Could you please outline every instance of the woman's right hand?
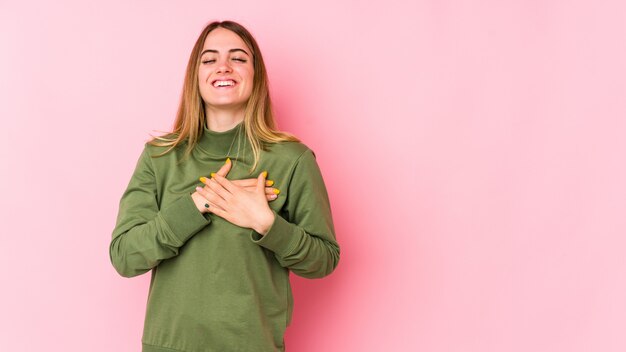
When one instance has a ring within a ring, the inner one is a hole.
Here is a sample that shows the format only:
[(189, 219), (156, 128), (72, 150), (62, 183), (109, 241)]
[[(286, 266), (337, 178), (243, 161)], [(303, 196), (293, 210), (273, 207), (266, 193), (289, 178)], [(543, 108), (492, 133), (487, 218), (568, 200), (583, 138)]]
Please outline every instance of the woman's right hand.
[[(257, 183), (257, 178), (248, 178), (250, 179), (231, 180), (232, 183), (245, 189), (251, 192), (255, 191)], [(270, 180), (267, 180), (265, 190), (267, 202), (275, 200), (280, 192), (281, 191), (273, 187), (274, 181)], [(196, 206), (200, 212), (205, 213), (206, 211), (205, 204), (207, 203), (205, 198), (196, 191), (192, 194), (192, 198)], [(232, 164), (229, 158), (226, 162), (216, 173), (226, 178), (232, 166)], [(203, 188), (207, 191), (212, 192), (212, 191), (206, 184)], [(204, 183), (203, 176), (199, 179)]]

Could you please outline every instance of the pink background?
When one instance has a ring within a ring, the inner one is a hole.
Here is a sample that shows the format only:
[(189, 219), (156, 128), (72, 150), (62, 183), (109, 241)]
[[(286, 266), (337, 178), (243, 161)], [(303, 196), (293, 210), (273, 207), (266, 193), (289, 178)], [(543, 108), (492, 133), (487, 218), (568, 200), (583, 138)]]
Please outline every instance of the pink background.
[(2, 252), (0, 256), (0, 350), (7, 351), (139, 351), (149, 275), (124, 280), (109, 263), (108, 247), (120, 198), (148, 133), (170, 128), (179, 99), (184, 70), (193, 42), (204, 25), (214, 19), (235, 19), (248, 27), (259, 41), (267, 63), (280, 127), (297, 135), (316, 152), (329, 190), (343, 257), (335, 274), (321, 280), (293, 279), (297, 307), (285, 340), (289, 351), (626, 351), (626, 238), (626, 8), (621, 1), (390, 1), (240, 2), (102, 1), (0, 2), (0, 114), (3, 134), (0, 139)]

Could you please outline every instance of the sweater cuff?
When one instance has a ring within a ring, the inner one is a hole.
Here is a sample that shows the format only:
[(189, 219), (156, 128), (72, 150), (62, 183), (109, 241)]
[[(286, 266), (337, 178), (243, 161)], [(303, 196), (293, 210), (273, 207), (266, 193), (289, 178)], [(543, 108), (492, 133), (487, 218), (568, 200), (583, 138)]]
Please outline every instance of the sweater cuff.
[(189, 238), (206, 226), (211, 222), (210, 218), (204, 216), (197, 208), (191, 196), (191, 194), (187, 193), (168, 205), (168, 206), (160, 210), (160, 215), (171, 231), (174, 236), (181, 241), (181, 244), (185, 243)]
[(275, 219), (267, 234), (263, 236), (252, 229), (251, 236), (251, 240), (255, 243), (274, 252), (279, 255), (282, 256), (288, 255), (293, 249), (298, 242), (300, 237), (303, 235), (302, 231), (297, 231), (297, 226), (288, 222), (274, 211)]

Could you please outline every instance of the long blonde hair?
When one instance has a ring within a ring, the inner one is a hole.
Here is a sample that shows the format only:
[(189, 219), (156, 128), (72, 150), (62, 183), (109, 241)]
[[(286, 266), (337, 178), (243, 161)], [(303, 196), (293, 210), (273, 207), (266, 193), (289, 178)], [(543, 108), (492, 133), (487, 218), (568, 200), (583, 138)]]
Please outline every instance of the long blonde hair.
[(299, 141), (296, 137), (288, 133), (275, 130), (275, 124), (269, 92), (267, 73), (260, 49), (256, 41), (249, 31), (239, 24), (232, 21), (214, 21), (205, 27), (198, 38), (191, 52), (186, 71), (181, 99), (173, 129), (171, 133), (163, 136), (155, 136), (148, 144), (168, 148), (156, 157), (167, 154), (179, 145), (188, 142), (184, 153), (185, 157), (189, 156), (202, 136), (206, 119), (204, 102), (199, 92), (198, 72), (200, 61), (200, 56), (206, 38), (211, 31), (217, 28), (225, 28), (237, 34), (252, 51), (252, 56), (254, 72), (252, 92), (246, 104), (243, 123), (245, 127), (247, 139), (251, 146), (254, 158), (254, 162), (250, 172), (256, 168), (260, 155), (260, 151), (265, 149), (264, 143), (274, 143), (288, 141)]

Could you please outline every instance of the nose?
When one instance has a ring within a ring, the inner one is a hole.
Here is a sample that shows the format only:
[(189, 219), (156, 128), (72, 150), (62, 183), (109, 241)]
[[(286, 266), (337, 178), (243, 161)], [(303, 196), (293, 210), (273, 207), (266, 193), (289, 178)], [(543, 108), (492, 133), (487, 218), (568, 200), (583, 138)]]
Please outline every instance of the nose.
[(228, 73), (232, 72), (232, 69), (228, 62), (228, 60), (220, 60), (217, 67), (217, 73)]

